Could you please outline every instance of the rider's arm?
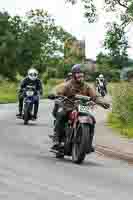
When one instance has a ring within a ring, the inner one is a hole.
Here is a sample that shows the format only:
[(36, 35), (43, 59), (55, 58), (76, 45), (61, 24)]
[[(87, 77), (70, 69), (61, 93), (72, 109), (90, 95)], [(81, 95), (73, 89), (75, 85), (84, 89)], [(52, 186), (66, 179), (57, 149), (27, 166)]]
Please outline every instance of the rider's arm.
[(40, 79), (38, 79), (38, 89), (41, 95), (43, 95), (43, 85)]
[(104, 100), (103, 99), (103, 98), (97, 96), (95, 90), (93, 88), (89, 87), (88, 86), (88, 91), (87, 95), (94, 98), (92, 99), (94, 100), (96, 104), (98, 104), (102, 106), (106, 106), (105, 105), (109, 106), (109, 104)]
[(26, 79), (23, 79), (20, 84), (19, 91), (19, 92), (23, 92), (23, 90), (26, 86), (27, 82)]

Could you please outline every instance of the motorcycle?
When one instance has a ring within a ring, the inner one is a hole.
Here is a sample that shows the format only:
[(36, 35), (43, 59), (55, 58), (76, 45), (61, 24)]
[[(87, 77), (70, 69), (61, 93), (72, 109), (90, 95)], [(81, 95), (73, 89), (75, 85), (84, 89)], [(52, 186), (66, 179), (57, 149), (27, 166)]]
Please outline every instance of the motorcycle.
[(106, 94), (104, 85), (102, 81), (100, 81), (97, 87), (98, 93), (103, 97), (105, 97)]
[(77, 95), (75, 96), (75, 100), (74, 102), (69, 99), (69, 98), (62, 96), (56, 96), (55, 98), (51, 98), (49, 99), (54, 99), (58, 98), (62, 99), (61, 102), (68, 101), (70, 102), (68, 103), (74, 104), (74, 106), (73, 110), (69, 113), (68, 120), (65, 125), (64, 136), (63, 134), (62, 140), (63, 146), (58, 150), (57, 151), (51, 150), (51, 152), (55, 153), (57, 158), (62, 158), (65, 156), (72, 156), (72, 161), (75, 163), (79, 164), (83, 162), (85, 158), (88, 153), (91, 153), (92, 138), (94, 134), (94, 130), (95, 124), (96, 123), (94, 115), (93, 110), (95, 103), (93, 102), (91, 97), (81, 95)]
[(24, 100), (23, 111), (22, 118), (24, 121), (24, 125), (27, 125), (29, 121), (29, 120), (33, 120), (33, 116), (32, 111), (33, 111), (34, 103), (36, 100), (36, 98), (38, 98), (36, 94), (36, 90), (34, 86), (27, 86), (26, 89), (25, 88), (23, 92)]

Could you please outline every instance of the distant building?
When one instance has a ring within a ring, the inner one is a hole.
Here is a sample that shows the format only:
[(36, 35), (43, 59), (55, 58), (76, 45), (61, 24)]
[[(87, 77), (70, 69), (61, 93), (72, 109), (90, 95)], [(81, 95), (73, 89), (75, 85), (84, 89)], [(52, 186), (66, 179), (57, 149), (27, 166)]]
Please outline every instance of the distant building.
[(64, 48), (64, 56), (66, 61), (69, 62), (75, 60), (79, 60), (79, 62), (84, 62), (85, 58), (85, 40), (67, 39), (69, 40), (65, 41)]

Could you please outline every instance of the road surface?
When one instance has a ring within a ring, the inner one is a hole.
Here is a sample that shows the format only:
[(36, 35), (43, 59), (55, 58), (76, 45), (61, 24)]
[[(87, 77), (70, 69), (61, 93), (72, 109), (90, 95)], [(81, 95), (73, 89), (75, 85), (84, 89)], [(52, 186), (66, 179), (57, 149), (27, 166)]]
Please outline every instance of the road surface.
[[(38, 122), (32, 123), (28, 126), (24, 126), (23, 121), (15, 119), (16, 109), (16, 105), (14, 104), (8, 106), (4, 105), (0, 105), (0, 200), (53, 200), (51, 199), (63, 200), (133, 200), (133, 167), (124, 161), (114, 160), (103, 156), (98, 153), (95, 153), (88, 155), (83, 165), (77, 165), (72, 163), (70, 158), (68, 158), (61, 160), (56, 159), (53, 154), (49, 152), (49, 150), (51, 143), (50, 139), (48, 138), (48, 134), (52, 133), (52, 117), (50, 113), (52, 106), (51, 102), (46, 100), (41, 104), (39, 116), (40, 115)], [(103, 123), (104, 117), (102, 113), (103, 119), (97, 113), (97, 135), (101, 123)]]

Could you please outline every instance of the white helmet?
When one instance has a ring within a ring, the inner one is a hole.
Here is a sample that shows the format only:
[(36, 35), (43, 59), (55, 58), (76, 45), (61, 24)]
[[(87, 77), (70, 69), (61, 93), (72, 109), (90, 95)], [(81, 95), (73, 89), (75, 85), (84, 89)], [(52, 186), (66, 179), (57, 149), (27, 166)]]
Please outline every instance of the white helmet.
[(103, 74), (101, 74), (100, 73), (99, 78), (104, 78)]
[(38, 77), (38, 71), (36, 69), (32, 68), (28, 70), (28, 75), (29, 79), (33, 81), (37, 79)]

